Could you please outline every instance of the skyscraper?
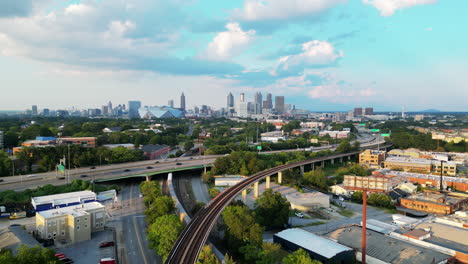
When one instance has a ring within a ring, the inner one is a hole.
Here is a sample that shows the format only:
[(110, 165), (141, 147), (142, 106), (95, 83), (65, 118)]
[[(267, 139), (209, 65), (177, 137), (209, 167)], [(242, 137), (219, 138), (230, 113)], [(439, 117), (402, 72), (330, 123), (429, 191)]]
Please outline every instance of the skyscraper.
[(185, 111), (186, 109), (186, 99), (184, 93), (182, 92), (180, 99), (180, 109), (181, 109)]
[(257, 92), (255, 95), (254, 100), (254, 105), (255, 109), (254, 110), (255, 114), (261, 114), (262, 112), (262, 96), (261, 92)]
[(369, 107), (365, 108), (365, 115), (374, 115), (373, 108), (372, 107)]
[(110, 100), (108, 103), (108, 109), (109, 113), (112, 113), (113, 107), (112, 103)]
[(354, 108), (354, 116), (362, 116), (363, 113), (362, 108)]
[(173, 101), (172, 99), (168, 101), (168, 106), (173, 108), (174, 106), (174, 99)]
[(246, 94), (242, 93), (240, 95), (240, 102), (245, 102), (245, 95)]
[(279, 114), (283, 114), (285, 111), (285, 100), (284, 96), (275, 96), (275, 111)]
[(234, 107), (234, 97), (231, 92), (230, 92), (227, 97), (227, 107), (228, 109)]
[(267, 105), (263, 107), (267, 109), (271, 109), (273, 108), (272, 95), (273, 94), (269, 93), (268, 92), (266, 100), (267, 104)]
[(139, 113), (138, 112), (139, 108), (141, 108), (141, 101), (129, 101), (128, 104), (128, 110), (129, 116), (130, 118), (134, 118), (139, 117)]
[(33, 105), (32, 108), (32, 115), (37, 115), (38, 113), (38, 109), (37, 105)]

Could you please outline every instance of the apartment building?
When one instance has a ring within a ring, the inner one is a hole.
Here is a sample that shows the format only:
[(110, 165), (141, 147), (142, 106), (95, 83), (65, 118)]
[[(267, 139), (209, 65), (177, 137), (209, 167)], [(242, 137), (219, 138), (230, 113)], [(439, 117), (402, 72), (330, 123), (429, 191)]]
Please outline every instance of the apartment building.
[(91, 233), (104, 230), (106, 214), (105, 207), (101, 204), (97, 202), (92, 202), (84, 204), (39, 212), (36, 215), (36, 230), (39, 236), (44, 239), (52, 239), (74, 243), (91, 239)]
[(359, 164), (371, 168), (381, 168), (383, 163), (385, 159), (386, 153), (385, 151), (381, 151), (368, 149), (359, 154)]

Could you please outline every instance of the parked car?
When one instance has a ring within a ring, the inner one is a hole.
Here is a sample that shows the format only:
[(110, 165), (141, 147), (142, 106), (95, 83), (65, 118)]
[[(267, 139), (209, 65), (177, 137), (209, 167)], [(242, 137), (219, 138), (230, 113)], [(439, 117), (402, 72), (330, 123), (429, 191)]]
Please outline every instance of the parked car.
[(296, 212), (295, 215), (300, 218), (303, 218), (305, 216), (300, 212)]
[(67, 257), (66, 256), (65, 254), (61, 253), (56, 253), (54, 256), (60, 259), (63, 258)]
[(100, 249), (101, 248), (110, 247), (110, 246), (114, 246), (114, 242), (112, 241), (106, 241), (99, 244)]

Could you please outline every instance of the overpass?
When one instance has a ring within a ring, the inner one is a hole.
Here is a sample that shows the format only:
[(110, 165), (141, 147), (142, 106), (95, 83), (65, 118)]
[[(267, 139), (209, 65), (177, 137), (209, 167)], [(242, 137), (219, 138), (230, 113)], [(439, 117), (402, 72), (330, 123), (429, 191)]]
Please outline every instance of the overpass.
[[(360, 153), (360, 151), (353, 151), (355, 152), (344, 153), (321, 157), (278, 166), (258, 173), (227, 189), (214, 198), (212, 201), (197, 213), (183, 231), (173, 247), (165, 263), (168, 264), (177, 264), (181, 263), (188, 264), (195, 264), (198, 260), (198, 256), (202, 248), (205, 244), (208, 238), (209, 234), (217, 219), (224, 209), (227, 206), (242, 192), (248, 188), (251, 184), (257, 184), (262, 179), (267, 178), (267, 187), (270, 176), (277, 174), (279, 182), (283, 171), (289, 169), (300, 167), (302, 172), (305, 165), (310, 165), (315, 166), (318, 162), (322, 167), (326, 161), (334, 162), (337, 159), (342, 161), (345, 158), (350, 158)], [(387, 148), (392, 145), (384, 144), (378, 148)]]

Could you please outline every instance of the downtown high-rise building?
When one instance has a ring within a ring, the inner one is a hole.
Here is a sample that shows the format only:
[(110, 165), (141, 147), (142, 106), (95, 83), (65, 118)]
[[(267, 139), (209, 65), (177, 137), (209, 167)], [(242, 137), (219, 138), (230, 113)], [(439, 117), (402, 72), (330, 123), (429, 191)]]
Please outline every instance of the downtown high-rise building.
[(256, 94), (255, 92), (254, 103), (254, 113), (257, 114), (261, 114), (262, 112), (262, 96), (261, 92), (257, 92)]
[(238, 117), (240, 117), (247, 118), (249, 115), (248, 107), (248, 103), (245, 100), (245, 94), (243, 93), (241, 93), (239, 98), (239, 102), (236, 105), (236, 113)]
[(374, 111), (372, 107), (366, 107), (364, 111), (365, 113), (365, 115), (374, 115)]
[(234, 107), (234, 97), (231, 92), (230, 92), (227, 97), (227, 107), (228, 109)]
[(111, 101), (109, 101), (107, 106), (108, 108), (109, 113), (112, 114), (113, 106)]
[(129, 101), (128, 104), (128, 114), (130, 118), (134, 118), (139, 117), (139, 113), (138, 112), (139, 108), (141, 108), (141, 101)]
[(184, 112), (186, 109), (186, 99), (184, 93), (182, 92), (180, 99), (180, 110), (181, 108)]
[(266, 105), (263, 106), (263, 108), (268, 109), (272, 109), (273, 107), (272, 94), (270, 93), (268, 93), (266, 99)]
[(38, 115), (38, 109), (37, 105), (33, 105), (32, 108), (32, 115)]
[(174, 107), (174, 100), (170, 99), (172, 100), (168, 100), (168, 106), (172, 108)]
[(362, 116), (363, 114), (363, 109), (359, 107), (360, 108), (354, 108), (354, 116)]
[(285, 100), (284, 96), (275, 96), (275, 110), (278, 114), (282, 114), (285, 113)]

